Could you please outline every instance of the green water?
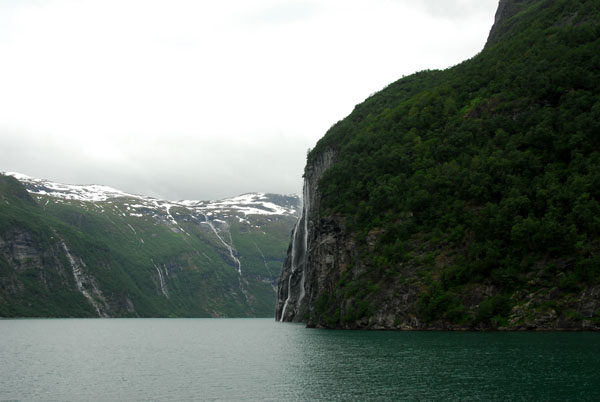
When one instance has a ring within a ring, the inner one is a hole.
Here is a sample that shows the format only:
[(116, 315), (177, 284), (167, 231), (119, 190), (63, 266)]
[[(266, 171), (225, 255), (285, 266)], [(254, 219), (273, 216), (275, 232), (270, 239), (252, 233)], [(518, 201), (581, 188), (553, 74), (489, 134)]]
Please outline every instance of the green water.
[(71, 320), (0, 320), (0, 401), (353, 401), (600, 401), (600, 333), (456, 333), (434, 332), (349, 332), (305, 329), (302, 325), (276, 323), (269, 319), (112, 319), (90, 320), (75, 319)]

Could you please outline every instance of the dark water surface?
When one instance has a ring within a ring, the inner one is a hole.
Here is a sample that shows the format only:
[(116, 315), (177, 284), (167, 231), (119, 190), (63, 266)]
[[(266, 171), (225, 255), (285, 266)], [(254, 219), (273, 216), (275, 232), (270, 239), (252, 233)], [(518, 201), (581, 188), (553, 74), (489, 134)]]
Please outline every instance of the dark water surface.
[(67, 320), (0, 320), (0, 401), (364, 401), (600, 401), (600, 333), (458, 333), (436, 332), (354, 332), (305, 329), (302, 325), (277, 323), (270, 319), (71, 319)]

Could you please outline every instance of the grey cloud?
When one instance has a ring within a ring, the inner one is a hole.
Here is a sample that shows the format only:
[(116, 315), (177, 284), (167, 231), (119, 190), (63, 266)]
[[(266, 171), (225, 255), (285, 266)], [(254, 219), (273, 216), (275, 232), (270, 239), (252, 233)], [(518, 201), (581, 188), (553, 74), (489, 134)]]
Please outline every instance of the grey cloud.
[(318, 8), (314, 2), (300, 1), (302, 2), (282, 3), (284, 4), (274, 3), (270, 6), (262, 8), (244, 16), (241, 18), (242, 22), (251, 25), (261, 26), (268, 25), (277, 25), (290, 23), (307, 19), (311, 17), (317, 13)]
[[(414, 21), (400, 15), (380, 14), (380, 10), (407, 10), (403, 7), (376, 7), (368, 1), (264, 0), (257, 2), (190, 2), (181, 8), (193, 16), (181, 24), (179, 11), (162, 19), (163, 10), (173, 10), (163, 2), (138, 2), (158, 22), (144, 25), (144, 19), (136, 21), (137, 7), (129, 7), (116, 14), (113, 3), (88, 0), (75, 3), (41, 1), (41, 9), (19, 8), (21, 15), (18, 20), (0, 12), (0, 41), (6, 41), (5, 62), (0, 65), (0, 169), (71, 184), (105, 184), (125, 191), (171, 199), (215, 199), (253, 191), (292, 193), (301, 191), (306, 148), (312, 147), (330, 125), (342, 118), (370, 93), (401, 76), (423, 68), (440, 68), (456, 62), (456, 53), (471, 55), (481, 44), (471, 39), (488, 33), (472, 34), (473, 14), (487, 7), (491, 26), (490, 0), (376, 0), (382, 2), (403, 2), (414, 9)], [(455, 25), (467, 20), (464, 30), (458, 29), (440, 39), (430, 15), (453, 16)], [(118, 14), (125, 23), (106, 32), (104, 24), (93, 18), (99, 12), (107, 18)], [(81, 53), (73, 54), (71, 40), (97, 37), (99, 45), (86, 50), (87, 40), (79, 41)], [(200, 24), (192, 14), (202, 9), (213, 24)], [(429, 34), (413, 38), (402, 34), (401, 26)], [(406, 51), (389, 52), (403, 42), (413, 44), (423, 39), (423, 46), (406, 46)], [(53, 63), (39, 62), (45, 51), (52, 55)], [(81, 15), (82, 20), (71, 18), (65, 9)], [(82, 35), (70, 35), (72, 29), (82, 29)], [(167, 42), (155, 42), (154, 35)], [(72, 21), (90, 22), (80, 26)], [(68, 29), (53, 29), (62, 24)]]
[(490, 1), (497, 2), (497, 0), (463, 0), (459, 1), (439, 0), (421, 0), (417, 1), (411, 0), (391, 0), (391, 1), (403, 3), (407, 5), (420, 8), (427, 12), (430, 15), (437, 18), (447, 18), (451, 19), (467, 15), (476, 15), (485, 13), (489, 6)]
[(270, 138), (256, 143), (226, 142), (215, 139), (192, 138), (185, 141), (175, 138), (165, 138), (155, 142), (141, 143), (134, 149), (128, 149), (124, 159), (113, 163), (91, 160), (81, 153), (75, 144), (54, 141), (48, 137), (10, 132), (0, 129), (0, 171), (14, 171), (40, 178), (71, 184), (103, 184), (128, 192), (173, 200), (188, 199), (218, 199), (255, 191), (290, 194), (298, 192), (301, 187), (301, 173), (305, 162), (303, 150), (310, 145), (304, 139), (289, 137)]

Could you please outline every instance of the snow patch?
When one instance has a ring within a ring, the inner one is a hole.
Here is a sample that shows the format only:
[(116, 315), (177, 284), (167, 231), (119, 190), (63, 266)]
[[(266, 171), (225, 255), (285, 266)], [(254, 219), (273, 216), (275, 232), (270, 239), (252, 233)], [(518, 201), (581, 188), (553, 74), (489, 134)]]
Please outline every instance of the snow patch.
[[(112, 204), (115, 209), (123, 206), (123, 211), (117, 211), (121, 216), (125, 217), (129, 216), (140, 217), (151, 215), (156, 219), (161, 220), (166, 219), (168, 223), (190, 236), (179, 224), (171, 213), (173, 207), (185, 208), (191, 215), (209, 217), (219, 223), (230, 217), (236, 218), (241, 222), (248, 222), (247, 218), (252, 215), (272, 216), (297, 216), (299, 206), (292, 203), (288, 205), (279, 205), (273, 202), (272, 195), (261, 193), (249, 193), (226, 199), (206, 201), (192, 200), (168, 201), (146, 196), (137, 195), (121, 191), (108, 186), (98, 185), (74, 185), (57, 183), (47, 180), (34, 178), (17, 172), (6, 172), (5, 174), (15, 177), (24, 184), (29, 193), (38, 197), (46, 197), (46, 204), (50, 201), (57, 203), (74, 202), (90, 202), (103, 213), (107, 204)], [(298, 195), (288, 196), (289, 197), (301, 198)]]

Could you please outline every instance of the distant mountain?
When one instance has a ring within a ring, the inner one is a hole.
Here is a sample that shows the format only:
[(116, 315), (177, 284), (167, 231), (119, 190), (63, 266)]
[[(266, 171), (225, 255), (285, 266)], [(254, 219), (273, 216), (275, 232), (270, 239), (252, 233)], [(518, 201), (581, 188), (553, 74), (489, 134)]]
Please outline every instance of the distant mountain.
[(600, 3), (596, 0), (501, 0), (485, 49), (471, 59), (444, 71), (423, 71), (396, 81), (355, 107), (351, 114), (331, 127), (309, 154), (305, 170), (304, 205), (279, 284), (277, 320), (306, 322), (310, 326), (337, 328), (393, 329), (600, 329)]
[(127, 193), (102, 185), (68, 185), (30, 177), (17, 173), (0, 174), (0, 316), (82, 317), (87, 316), (116, 317), (136, 316), (151, 317), (173, 316), (206, 317), (270, 316), (274, 314), (276, 285), (287, 247), (290, 232), (297, 218), (299, 196), (256, 193), (215, 201), (169, 201)]

